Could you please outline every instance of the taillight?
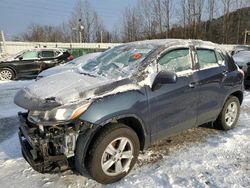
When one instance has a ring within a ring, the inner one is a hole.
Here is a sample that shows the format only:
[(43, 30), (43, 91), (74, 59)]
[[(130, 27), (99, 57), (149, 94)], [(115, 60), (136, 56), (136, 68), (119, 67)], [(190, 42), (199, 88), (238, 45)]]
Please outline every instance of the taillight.
[(244, 79), (245, 75), (245, 74), (243, 70), (242, 69), (238, 69), (238, 70), (241, 74)]
[(71, 55), (67, 57), (67, 60), (71, 61), (72, 60), (75, 58)]

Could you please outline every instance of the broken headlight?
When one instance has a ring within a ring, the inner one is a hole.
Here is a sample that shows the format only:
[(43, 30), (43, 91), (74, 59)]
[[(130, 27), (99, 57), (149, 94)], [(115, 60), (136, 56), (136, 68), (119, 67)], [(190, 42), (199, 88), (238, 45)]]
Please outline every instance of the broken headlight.
[(49, 111), (30, 111), (28, 115), (28, 120), (31, 121), (37, 122), (52, 121), (61, 121), (72, 120), (76, 118), (82, 114), (84, 112), (85, 112), (91, 103), (84, 103), (86, 104), (76, 105), (72, 105), (62, 106)]

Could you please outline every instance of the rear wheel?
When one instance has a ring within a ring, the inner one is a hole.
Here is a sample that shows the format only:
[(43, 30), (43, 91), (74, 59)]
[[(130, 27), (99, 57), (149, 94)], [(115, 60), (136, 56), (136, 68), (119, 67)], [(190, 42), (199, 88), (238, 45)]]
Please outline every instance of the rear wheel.
[(15, 74), (14, 71), (8, 68), (2, 68), (4, 69), (0, 69), (0, 80), (13, 80), (15, 78)]
[(239, 117), (240, 111), (240, 103), (238, 98), (234, 96), (230, 96), (227, 100), (216, 122), (217, 127), (224, 130), (228, 130), (234, 128), (236, 125)]
[(94, 142), (91, 149), (90, 149), (88, 158), (87, 167), (90, 174), (94, 179), (100, 183), (107, 184), (115, 182), (127, 175), (134, 165), (137, 159), (139, 152), (139, 140), (137, 134), (130, 128), (122, 124), (114, 124), (108, 125), (103, 129), (101, 133), (98, 137)]

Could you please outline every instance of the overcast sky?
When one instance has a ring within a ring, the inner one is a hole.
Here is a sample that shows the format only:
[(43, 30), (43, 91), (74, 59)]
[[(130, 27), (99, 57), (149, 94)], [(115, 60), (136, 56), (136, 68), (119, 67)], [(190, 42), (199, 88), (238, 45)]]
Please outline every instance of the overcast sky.
[[(34, 23), (52, 25), (60, 25), (63, 21), (67, 22), (74, 8), (75, 2), (78, 0), (0, 0), (0, 30), (3, 30), (7, 39), (24, 31), (30, 24)], [(89, 0), (91, 6), (97, 11), (99, 15), (102, 19), (105, 25), (108, 29), (112, 29), (114, 24), (118, 23), (121, 13), (127, 6), (131, 6), (135, 4), (136, 0)]]

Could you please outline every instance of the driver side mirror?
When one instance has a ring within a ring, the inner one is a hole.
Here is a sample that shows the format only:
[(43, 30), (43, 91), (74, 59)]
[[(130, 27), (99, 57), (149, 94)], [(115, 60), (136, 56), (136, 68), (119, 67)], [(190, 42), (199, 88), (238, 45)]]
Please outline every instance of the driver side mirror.
[(177, 77), (176, 73), (164, 71), (160, 71), (156, 76), (154, 81), (152, 85), (152, 90), (155, 90), (157, 85), (161, 85), (166, 84), (176, 83), (177, 81)]
[(21, 56), (17, 59), (19, 59), (19, 61), (23, 60), (23, 57)]

